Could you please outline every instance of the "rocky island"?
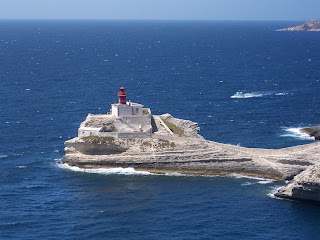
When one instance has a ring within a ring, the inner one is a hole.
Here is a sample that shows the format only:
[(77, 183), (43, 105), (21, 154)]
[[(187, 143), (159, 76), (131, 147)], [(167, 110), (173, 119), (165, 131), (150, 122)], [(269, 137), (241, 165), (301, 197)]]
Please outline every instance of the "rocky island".
[(82, 122), (78, 131), (78, 137), (72, 139), (65, 142), (65, 155), (62, 161), (71, 166), (76, 166), (84, 168), (95, 168), (132, 167), (137, 170), (141, 170), (156, 173), (162, 173), (175, 172), (191, 174), (210, 175), (219, 174), (223, 175), (233, 173), (284, 180), (291, 180), (288, 185), (278, 191), (276, 196), (284, 198), (320, 201), (320, 142), (276, 150), (239, 147), (206, 140), (198, 134), (199, 128), (197, 123), (187, 120), (175, 118), (169, 114), (157, 115), (152, 115), (151, 110), (139, 104), (126, 100), (126, 91), (122, 86), (119, 93), (119, 103), (113, 104), (110, 113), (97, 115), (89, 114), (84, 122)]
[(309, 21), (304, 24), (292, 27), (280, 29), (276, 31), (320, 31), (320, 20), (312, 20), (310, 21)]

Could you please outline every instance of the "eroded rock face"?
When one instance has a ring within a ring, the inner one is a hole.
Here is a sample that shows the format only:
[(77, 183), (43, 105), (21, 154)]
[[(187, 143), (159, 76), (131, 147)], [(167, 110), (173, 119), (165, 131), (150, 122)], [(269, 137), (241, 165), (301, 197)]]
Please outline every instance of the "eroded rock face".
[(320, 164), (316, 164), (316, 165), (308, 167), (307, 169), (296, 176), (294, 178), (288, 185), (280, 189), (275, 195), (278, 197), (290, 199), (315, 201), (320, 202)]
[(304, 24), (298, 26), (287, 28), (277, 30), (279, 31), (320, 31), (320, 20), (311, 20), (313, 21), (309, 21)]
[(75, 138), (65, 142), (65, 150), (66, 154), (81, 153), (81, 154), (94, 155), (104, 155), (115, 154), (124, 152), (128, 149), (127, 145), (122, 142), (113, 140), (113, 141), (106, 142), (102, 144), (103, 143), (91, 142), (87, 142), (80, 138)]
[(184, 131), (184, 137), (194, 137), (203, 139), (203, 137), (197, 133), (200, 131), (200, 126), (199, 128), (198, 123), (190, 121), (191, 120), (186, 120), (175, 118), (170, 114), (167, 113), (160, 116), (161, 118), (162, 119), (172, 123)]

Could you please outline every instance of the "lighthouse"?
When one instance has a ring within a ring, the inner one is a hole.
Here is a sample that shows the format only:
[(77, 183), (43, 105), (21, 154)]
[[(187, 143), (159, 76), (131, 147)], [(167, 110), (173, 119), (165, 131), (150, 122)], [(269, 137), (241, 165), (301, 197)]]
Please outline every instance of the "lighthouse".
[(126, 104), (126, 99), (127, 95), (125, 91), (125, 89), (123, 86), (120, 88), (120, 92), (118, 94), (118, 99), (119, 97), (118, 103), (121, 104)]
[(127, 94), (125, 89), (122, 85), (117, 95), (118, 97), (118, 101), (111, 105), (110, 113), (104, 114), (89, 114), (84, 122), (80, 126), (78, 130), (78, 136), (81, 138), (91, 136), (109, 137), (116, 138), (148, 138), (152, 136), (152, 129), (151, 120), (152, 116), (149, 108), (145, 108), (142, 104), (132, 102), (126, 100)]
[(111, 113), (112, 115), (117, 117), (124, 116), (141, 116), (142, 114), (143, 106), (142, 104), (134, 103), (130, 101), (127, 102), (127, 94), (124, 87), (123, 86), (120, 88), (120, 92), (118, 92), (118, 103), (114, 104), (112, 104)]

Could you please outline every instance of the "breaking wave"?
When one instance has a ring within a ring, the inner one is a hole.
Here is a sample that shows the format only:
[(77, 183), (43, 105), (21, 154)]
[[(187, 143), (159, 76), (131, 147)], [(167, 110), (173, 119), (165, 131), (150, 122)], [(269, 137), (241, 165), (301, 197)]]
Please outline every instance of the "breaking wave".
[(237, 178), (244, 178), (258, 180), (273, 180), (271, 179), (267, 179), (260, 177), (249, 176), (240, 174), (232, 173), (233, 174), (229, 174), (226, 176)]
[(165, 176), (172, 176), (176, 177), (187, 176), (195, 176), (191, 174), (184, 174), (176, 172), (171, 172), (169, 173), (165, 173)]
[(226, 176), (237, 178), (243, 178), (255, 180), (259, 180), (256, 182), (248, 182), (241, 184), (243, 186), (255, 184), (255, 183), (260, 184), (269, 184), (274, 182), (275, 181), (274, 179), (270, 179), (259, 177), (248, 176), (239, 174), (229, 174)]
[(286, 185), (279, 186), (278, 184), (277, 186), (275, 186), (271, 187), (271, 189), (269, 193), (267, 193), (267, 197), (268, 196), (272, 198), (277, 198), (275, 195), (275, 193), (277, 193), (279, 189), (280, 189), (284, 186)]
[(76, 172), (80, 172), (85, 173), (94, 174), (113, 175), (111, 174), (126, 175), (157, 175), (152, 173), (145, 171), (138, 171), (133, 168), (120, 168), (122, 167), (114, 168), (97, 168), (87, 169), (81, 168), (74, 166), (70, 166), (67, 164), (59, 163), (57, 164), (60, 168)]
[(130, 167), (126, 168), (119, 167), (113, 168), (94, 168), (90, 169), (82, 168), (75, 166), (70, 166), (67, 164), (61, 162), (60, 159), (55, 159), (57, 162), (57, 166), (60, 168), (65, 169), (70, 171), (86, 173), (92, 174), (113, 175), (111, 174), (126, 175), (158, 175), (176, 177), (198, 176), (207, 177), (216, 177), (212, 175), (202, 175), (184, 174), (176, 172), (172, 172), (159, 174), (153, 173), (146, 171), (138, 171), (133, 168)]
[(309, 136), (309, 135), (301, 131), (302, 128), (287, 127), (283, 127), (283, 129), (285, 132), (286, 133), (279, 135), (282, 137), (290, 137), (297, 138), (303, 140), (314, 140), (314, 138)]

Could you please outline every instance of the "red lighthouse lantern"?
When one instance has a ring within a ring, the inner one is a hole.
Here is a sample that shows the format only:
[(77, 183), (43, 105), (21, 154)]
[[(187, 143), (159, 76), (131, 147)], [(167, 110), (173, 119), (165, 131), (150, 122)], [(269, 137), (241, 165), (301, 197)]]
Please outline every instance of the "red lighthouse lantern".
[(119, 100), (119, 104), (126, 104), (126, 97), (127, 95), (125, 91), (125, 89), (123, 86), (120, 88), (120, 92), (118, 94)]

